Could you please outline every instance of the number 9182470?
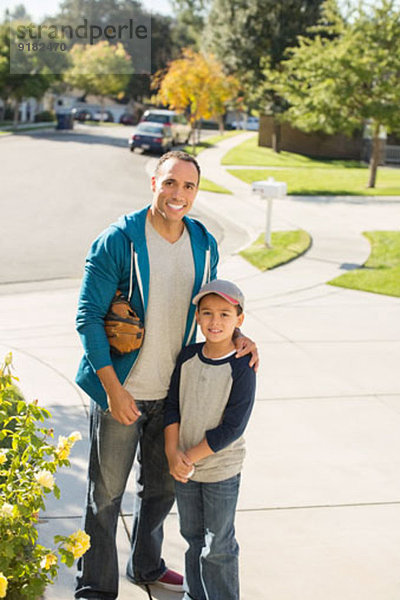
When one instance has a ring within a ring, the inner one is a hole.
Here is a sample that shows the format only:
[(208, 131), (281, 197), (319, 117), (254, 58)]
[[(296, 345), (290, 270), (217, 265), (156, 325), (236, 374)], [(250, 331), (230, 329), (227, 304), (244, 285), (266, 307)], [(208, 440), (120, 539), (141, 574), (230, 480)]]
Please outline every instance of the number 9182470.
[(46, 43), (42, 42), (27, 42), (25, 43), (18, 43), (17, 46), (19, 51), (35, 52), (38, 51), (55, 51), (53, 52), (62, 51), (67, 51), (67, 46), (65, 43), (51, 42)]

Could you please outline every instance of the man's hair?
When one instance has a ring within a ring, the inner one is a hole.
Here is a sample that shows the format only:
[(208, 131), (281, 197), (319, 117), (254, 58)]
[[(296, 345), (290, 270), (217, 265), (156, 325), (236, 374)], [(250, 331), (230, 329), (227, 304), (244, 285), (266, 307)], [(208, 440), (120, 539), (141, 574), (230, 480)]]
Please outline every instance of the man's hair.
[[(201, 310), (200, 309), (200, 306), (203, 299), (210, 295), (216, 295), (218, 296), (220, 294), (215, 294), (214, 292), (210, 292), (199, 299), (197, 306), (197, 311)], [(237, 316), (239, 316), (243, 313), (243, 309), (239, 304), (237, 305), (231, 305), (234, 306), (236, 308)]]
[(198, 174), (198, 185), (200, 181), (200, 177), (201, 173), (200, 167), (197, 161), (194, 157), (187, 153), (183, 151), (179, 150), (174, 150), (166, 153), (162, 155), (157, 164), (154, 173), (156, 178), (163, 163), (169, 159), (172, 158), (185, 161), (190, 162), (196, 167)]

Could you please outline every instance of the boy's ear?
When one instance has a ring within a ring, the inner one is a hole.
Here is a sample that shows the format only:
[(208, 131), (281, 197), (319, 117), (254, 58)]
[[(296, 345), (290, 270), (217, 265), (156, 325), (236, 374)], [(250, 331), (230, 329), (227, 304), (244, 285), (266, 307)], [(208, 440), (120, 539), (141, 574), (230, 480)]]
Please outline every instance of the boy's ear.
[(195, 314), (195, 316), (197, 324), (199, 324), (199, 313), (198, 309), (196, 309)]
[(237, 327), (240, 328), (244, 320), (244, 314), (243, 312), (239, 315), (238, 315), (237, 319), (238, 319), (237, 323)]

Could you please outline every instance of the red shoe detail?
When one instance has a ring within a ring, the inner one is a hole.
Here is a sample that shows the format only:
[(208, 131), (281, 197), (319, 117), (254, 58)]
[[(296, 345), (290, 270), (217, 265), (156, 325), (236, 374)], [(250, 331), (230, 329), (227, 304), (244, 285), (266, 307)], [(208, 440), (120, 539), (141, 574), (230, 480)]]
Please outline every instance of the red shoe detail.
[(183, 586), (183, 576), (175, 571), (168, 569), (163, 576), (158, 579), (155, 584), (166, 589), (179, 592), (184, 591)]

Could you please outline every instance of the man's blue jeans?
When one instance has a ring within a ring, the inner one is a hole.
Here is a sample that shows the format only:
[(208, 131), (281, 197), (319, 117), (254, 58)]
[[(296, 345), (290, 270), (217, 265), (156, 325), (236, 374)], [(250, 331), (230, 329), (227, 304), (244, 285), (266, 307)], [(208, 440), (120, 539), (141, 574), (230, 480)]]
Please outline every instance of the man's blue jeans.
[(226, 480), (213, 483), (202, 483), (189, 480), (187, 483), (176, 482), (176, 495), (179, 513), (181, 533), (189, 545), (185, 555), (185, 586), (188, 592), (184, 595), (185, 600), (239, 600), (238, 554), (239, 549), (235, 536), (234, 520), (240, 482), (240, 474)]
[(116, 532), (121, 501), (138, 448), (139, 471), (134, 508), (134, 520), (132, 536), (132, 549), (127, 568), (128, 578), (137, 583), (155, 581), (165, 572), (166, 566), (161, 557), (161, 547), (163, 539), (163, 523), (174, 502), (174, 481), (170, 474), (164, 451), (163, 416), (164, 400), (136, 402), (143, 415), (132, 426), (125, 426), (116, 421), (109, 412), (104, 412), (95, 402), (91, 401), (90, 432), (91, 443), (90, 450), (87, 499), (84, 520), (84, 529), (91, 537), (91, 548), (79, 561), (75, 597), (115, 600), (118, 594), (118, 563), (116, 543)]

